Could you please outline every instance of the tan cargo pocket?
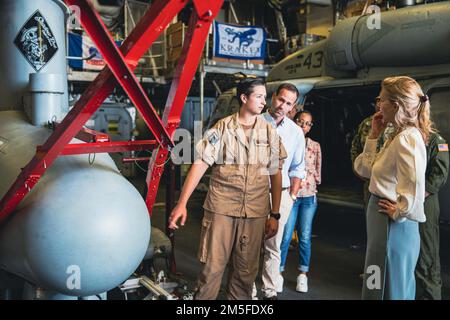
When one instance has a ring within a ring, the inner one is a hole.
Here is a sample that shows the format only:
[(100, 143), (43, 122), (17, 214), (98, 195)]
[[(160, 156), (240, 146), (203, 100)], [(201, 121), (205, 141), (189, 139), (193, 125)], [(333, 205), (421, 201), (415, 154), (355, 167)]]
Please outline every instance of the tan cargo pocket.
[(206, 263), (209, 251), (209, 246), (210, 240), (209, 242), (210, 236), (211, 226), (212, 220), (208, 220), (205, 216), (202, 221), (202, 225), (200, 241), (198, 253), (198, 258), (202, 263)]

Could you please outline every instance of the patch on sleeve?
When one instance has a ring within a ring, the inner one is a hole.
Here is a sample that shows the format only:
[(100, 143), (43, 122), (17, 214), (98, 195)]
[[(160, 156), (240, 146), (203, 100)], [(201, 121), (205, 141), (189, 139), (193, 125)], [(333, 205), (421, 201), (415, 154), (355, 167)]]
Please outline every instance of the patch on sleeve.
[(447, 152), (449, 151), (448, 144), (438, 144), (438, 148), (439, 152)]
[(208, 142), (213, 146), (219, 141), (219, 137), (217, 133), (218, 132), (213, 132), (208, 138)]

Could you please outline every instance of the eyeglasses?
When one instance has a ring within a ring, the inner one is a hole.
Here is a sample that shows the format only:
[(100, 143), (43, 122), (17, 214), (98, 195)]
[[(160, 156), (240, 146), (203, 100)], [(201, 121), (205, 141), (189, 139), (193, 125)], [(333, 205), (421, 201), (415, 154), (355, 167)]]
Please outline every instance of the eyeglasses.
[(313, 126), (313, 122), (306, 121), (302, 120), (298, 120), (297, 123), (301, 126), (305, 125), (311, 127)]
[(384, 101), (389, 100), (393, 101), (390, 99), (379, 96), (375, 98), (375, 104), (377, 104)]

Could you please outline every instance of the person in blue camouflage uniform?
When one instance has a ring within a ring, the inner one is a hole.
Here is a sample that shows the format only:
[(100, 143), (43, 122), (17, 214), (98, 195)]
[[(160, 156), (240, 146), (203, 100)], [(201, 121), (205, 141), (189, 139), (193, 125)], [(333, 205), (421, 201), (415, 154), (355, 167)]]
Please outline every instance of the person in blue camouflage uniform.
[(437, 132), (430, 135), (427, 147), (427, 155), (426, 186), (425, 184), (426, 195), (424, 207), (427, 222), (419, 224), (419, 229), (421, 241), (421, 245), (419, 259), (415, 270), (416, 284), (416, 299), (423, 300), (441, 300), (441, 290), (442, 284), (440, 263), (439, 250), (440, 239), (439, 234), (439, 217), (440, 211), (439, 204), (438, 193), (445, 183), (447, 179), (449, 167), (449, 151), (447, 142)]

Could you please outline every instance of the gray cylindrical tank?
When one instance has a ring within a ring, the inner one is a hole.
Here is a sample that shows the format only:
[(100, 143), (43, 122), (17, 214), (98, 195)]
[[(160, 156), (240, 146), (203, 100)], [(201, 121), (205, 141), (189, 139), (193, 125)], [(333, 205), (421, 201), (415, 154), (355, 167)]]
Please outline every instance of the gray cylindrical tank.
[(367, 16), (355, 17), (339, 22), (332, 31), (329, 38), (326, 52), (327, 62), (338, 70), (355, 70), (367, 67), (400, 67), (445, 64), (450, 62), (450, 43), (449, 39), (450, 29), (450, 2), (441, 2), (431, 4), (409, 7), (381, 13), (381, 24), (379, 29), (368, 29), (367, 20), (372, 18)]
[(55, 0), (2, 0), (0, 4), (0, 69), (2, 73), (0, 80), (0, 95), (2, 99), (0, 110), (23, 110), (23, 101), (28, 91), (29, 73), (41, 73), (62, 74), (64, 87), (62, 110), (67, 112), (68, 108), (66, 61), (65, 11), (61, 1)]
[(36, 126), (41, 126), (46, 124), (50, 121), (62, 121), (62, 111), (61, 107), (64, 90), (63, 76), (61, 74), (31, 73), (29, 81), (29, 89), (31, 101), (31, 109), (30, 111), (32, 124)]
[[(73, 296), (88, 296), (105, 292), (117, 286), (124, 281), (136, 270), (146, 253), (150, 237), (150, 221), (145, 203), (138, 191), (121, 175), (111, 158), (106, 154), (97, 154), (93, 165), (89, 164), (88, 155), (59, 157), (34, 188), (21, 203), (10, 220), (3, 224), (0, 229), (0, 268), (23, 278), (37, 287), (41, 287), (56, 293)], [(2, 111), (0, 115), (0, 136), (3, 142), (0, 147), (0, 199), (5, 194), (16, 178), (20, 171), (34, 155), (36, 145), (42, 144), (50, 134), (50, 130), (29, 125), (24, 113), (16, 111)]]

